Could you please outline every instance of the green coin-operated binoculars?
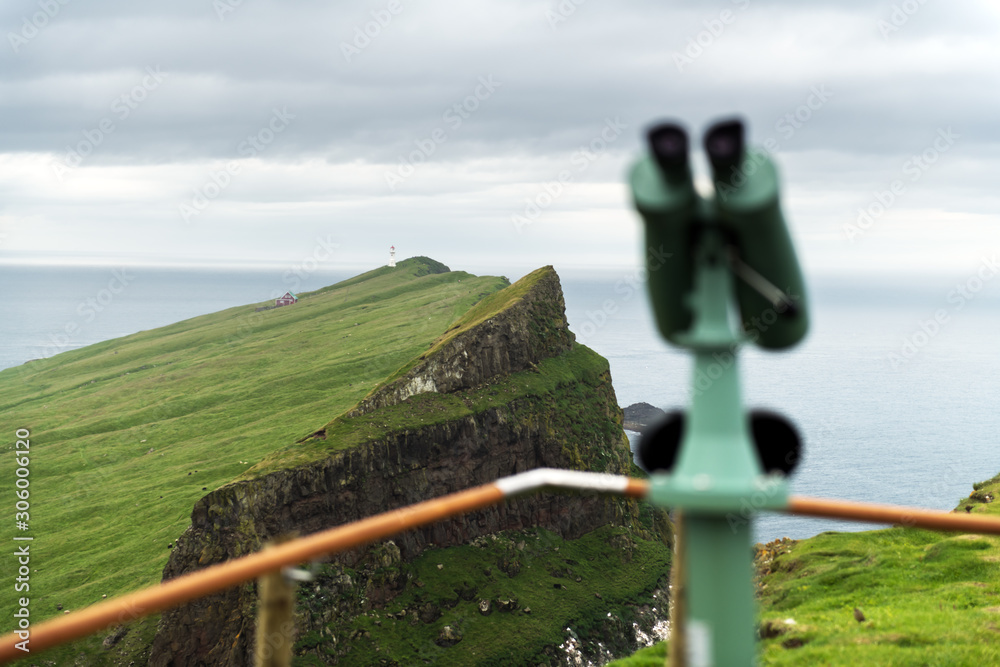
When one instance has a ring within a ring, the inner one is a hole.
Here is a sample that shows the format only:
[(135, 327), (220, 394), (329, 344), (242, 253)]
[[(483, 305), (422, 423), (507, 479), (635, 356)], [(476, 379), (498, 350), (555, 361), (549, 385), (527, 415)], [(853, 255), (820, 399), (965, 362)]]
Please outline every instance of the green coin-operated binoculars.
[(641, 438), (638, 459), (652, 475), (650, 497), (654, 503), (683, 510), (682, 558), (686, 571), (686, 645), (689, 667), (747, 665), (754, 664), (755, 637), (751, 542), (753, 512), (786, 507), (788, 494), (786, 478), (799, 458), (800, 442), (792, 426), (773, 413), (748, 413), (742, 404), (736, 351), (746, 341), (771, 349), (785, 349), (802, 340), (808, 327), (803, 280), (780, 208), (775, 167), (767, 154), (745, 149), (743, 124), (728, 120), (712, 126), (704, 139), (716, 191), (710, 199), (695, 193), (685, 130), (674, 124), (657, 125), (648, 133), (649, 151), (630, 171), (630, 184), (636, 207), (644, 220), (646, 244), (668, 260), (649, 269), (649, 288), (658, 328), (669, 342), (693, 350), (695, 362), (691, 404), (686, 413), (675, 413)]

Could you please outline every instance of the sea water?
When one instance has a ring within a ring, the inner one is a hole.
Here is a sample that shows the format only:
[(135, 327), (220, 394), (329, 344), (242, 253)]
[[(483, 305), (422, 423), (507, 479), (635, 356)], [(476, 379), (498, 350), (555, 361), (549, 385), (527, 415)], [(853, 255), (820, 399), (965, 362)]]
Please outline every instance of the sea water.
[[(771, 409), (791, 419), (804, 440), (804, 456), (790, 483), (792, 494), (904, 505), (948, 511), (972, 491), (972, 483), (1000, 473), (1000, 283), (969, 282), (969, 276), (943, 276), (903, 282), (884, 276), (864, 279), (826, 276), (814, 279), (810, 287), (812, 328), (805, 342), (789, 351), (776, 352), (744, 347), (739, 359), (746, 405)], [(588, 280), (564, 280), (568, 319), (579, 340), (609, 359), (614, 385), (622, 407), (641, 400), (665, 409), (687, 406), (691, 379), (691, 354), (668, 345), (656, 334), (647, 295), (629, 289), (636, 275), (626, 272)], [(874, 526), (843, 521), (803, 518), (770, 513), (760, 515), (755, 526), (756, 540), (765, 541), (784, 536), (801, 539), (827, 530), (863, 530)], [(634, 446), (638, 435), (628, 434)]]
[[(1000, 284), (985, 283), (967, 299), (955, 292), (956, 285), (966, 286), (968, 275), (901, 282), (889, 279), (821, 277), (811, 282), (812, 329), (803, 344), (786, 352), (764, 352), (748, 346), (739, 357), (747, 405), (777, 410), (793, 421), (804, 439), (804, 457), (790, 484), (794, 494), (898, 504), (950, 511), (971, 489), (971, 484), (1000, 472), (1000, 409)], [(346, 271), (292, 275), (282, 270), (237, 271), (204, 269), (0, 267), (0, 282), (7, 296), (0, 324), (0, 370), (67, 350), (231, 307), (268, 300), (285, 291), (305, 291), (329, 285), (357, 272)], [(622, 407), (641, 400), (666, 409), (687, 405), (691, 370), (690, 354), (667, 345), (656, 333), (644, 288), (636, 271), (577, 272), (561, 271), (569, 324), (581, 342), (609, 359), (616, 394)], [(871, 526), (846, 522), (763, 514), (755, 524), (755, 538), (764, 541), (783, 536), (803, 538), (825, 530), (860, 530)]]
[(0, 324), (0, 370), (90, 344), (165, 325), (232, 307), (271, 300), (289, 291), (295, 292), (316, 289), (353, 276), (353, 271), (296, 273), (283, 269), (242, 270), (161, 268), (0, 266), (0, 282), (6, 297)]

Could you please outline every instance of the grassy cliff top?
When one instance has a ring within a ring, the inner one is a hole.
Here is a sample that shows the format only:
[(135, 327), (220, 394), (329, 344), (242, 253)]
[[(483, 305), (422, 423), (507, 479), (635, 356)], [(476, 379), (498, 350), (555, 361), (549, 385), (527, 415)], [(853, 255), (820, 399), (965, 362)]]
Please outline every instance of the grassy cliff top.
[(506, 310), (522, 299), (542, 280), (554, 276), (555, 272), (553, 266), (546, 266), (538, 269), (520, 279), (516, 283), (505, 289), (494, 293), (486, 297), (470, 309), (453, 324), (444, 335), (439, 338), (428, 352), (428, 356), (452, 339)]
[[(527, 397), (541, 398), (549, 396), (560, 386), (583, 380), (591, 382), (609, 370), (607, 361), (587, 348), (577, 345), (573, 350), (562, 356), (542, 360), (536, 368), (502, 377), (487, 385), (449, 394), (430, 392), (415, 395), (402, 404), (381, 408), (375, 413), (361, 416), (339, 415), (312, 435), (273, 453), (256, 466), (246, 471), (239, 479), (246, 480), (286, 468), (307, 464), (325, 458), (331, 454), (401, 431), (454, 420), (492, 408), (504, 402)], [(421, 360), (431, 357), (450, 341), (490, 319), (500, 315), (522, 300), (541, 280), (555, 278), (555, 271), (550, 265), (528, 274), (514, 284), (485, 297), (456, 320), (426, 351), (405, 364), (371, 392), (369, 396), (390, 382), (402, 377)]]
[[(609, 371), (608, 361), (585, 346), (577, 345), (569, 353), (540, 361), (536, 370), (517, 372), (484, 386), (448, 394), (433, 392), (418, 394), (399, 404), (382, 408), (372, 413), (355, 416), (341, 415), (328, 424), (322, 432), (280, 449), (267, 456), (256, 466), (247, 470), (239, 479), (248, 480), (273, 472), (320, 461), (336, 453), (398, 433), (410, 431), (475, 415), (519, 399), (552, 401), (560, 388), (580, 382), (596, 385), (604, 381), (601, 377)], [(578, 443), (567, 443), (567, 447), (589, 442), (595, 434), (585, 430), (589, 426), (580, 422)], [(553, 412), (567, 411), (567, 407), (553, 404)], [(601, 432), (600, 437), (606, 438), (609, 434)]]
[(398, 262), (396, 267), (382, 266), (354, 277), (314, 291), (300, 294), (298, 296), (312, 296), (335, 290), (341, 290), (370, 281), (385, 277), (390, 277), (397, 282), (401, 277), (412, 278), (418, 278), (423, 276), (447, 273), (452, 272), (446, 265), (430, 258), (422, 256), (417, 256)]
[[(192, 505), (208, 491), (237, 478), (273, 451), (301, 439), (352, 406), (395, 371), (427, 348), (478, 301), (508, 285), (506, 279), (451, 271), (433, 259), (413, 258), (304, 295), (297, 304), (257, 313), (253, 303), (71, 351), (0, 372), (0, 411), (9, 434), (19, 427), (31, 430), (31, 515), (33, 563), (39, 563), (31, 578), (32, 619), (36, 622), (58, 613), (56, 605), (70, 610), (159, 581), (172, 542), (188, 524)], [(13, 459), (8, 456), (0, 492), (13, 497)], [(0, 606), (13, 609), (13, 586), (0, 592)]]
[[(553, 266), (547, 266), (536, 270), (503, 289), (486, 296), (461, 316), (440, 336), (432, 344), (426, 351), (402, 366), (381, 385), (385, 386), (403, 377), (422, 361), (438, 354), (451, 342), (463, 334), (508, 310), (518, 303), (544, 279), (557, 279)], [(381, 387), (377, 387), (370, 392), (369, 397), (378, 392)]]

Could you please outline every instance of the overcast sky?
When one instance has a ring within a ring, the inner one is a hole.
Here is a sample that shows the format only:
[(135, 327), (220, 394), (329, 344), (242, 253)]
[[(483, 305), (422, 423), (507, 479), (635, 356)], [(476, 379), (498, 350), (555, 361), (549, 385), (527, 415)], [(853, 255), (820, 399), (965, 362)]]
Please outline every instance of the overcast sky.
[(971, 272), (1000, 247), (1000, 13), (996, 2), (865, 2), (522, 0), (459, 2), (389, 0), (349, 3), (296, 0), (184, 0), (143, 4), (126, 0), (9, 0), (0, 4), (0, 263), (291, 264), (313, 256), (330, 268), (362, 268), (383, 262), (392, 243), (402, 257), (423, 254), (471, 272), (507, 272), (541, 265), (626, 267), (641, 261), (641, 228), (623, 179), (650, 122), (670, 117), (687, 125), (697, 147), (705, 125), (720, 117), (742, 115), (753, 143), (772, 142), (783, 179), (785, 210), (806, 271), (829, 273), (892, 271), (900, 275)]

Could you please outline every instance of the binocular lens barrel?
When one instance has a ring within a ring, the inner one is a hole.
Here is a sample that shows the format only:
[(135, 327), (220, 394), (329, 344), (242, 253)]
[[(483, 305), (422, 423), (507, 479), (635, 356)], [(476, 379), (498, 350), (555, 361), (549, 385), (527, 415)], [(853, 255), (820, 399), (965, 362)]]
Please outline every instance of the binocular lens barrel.
[(660, 334), (674, 342), (675, 335), (687, 331), (692, 325), (692, 313), (687, 303), (687, 295), (693, 287), (693, 234), (699, 201), (695, 192), (689, 164), (689, 141), (684, 129), (675, 123), (662, 123), (650, 129), (647, 135), (649, 150), (647, 155), (633, 167), (630, 179), (635, 205), (645, 221), (646, 256), (659, 258), (650, 261), (648, 287)]
[(646, 252), (649, 262), (649, 289), (659, 330), (670, 342), (680, 342), (677, 336), (689, 330), (694, 318), (687, 298), (693, 288), (695, 245), (702, 229), (715, 225), (727, 235), (740, 260), (790, 299), (778, 305), (742, 279), (735, 280), (736, 298), (744, 329), (751, 341), (765, 348), (777, 349), (792, 346), (804, 337), (808, 326), (803, 279), (780, 207), (777, 175), (773, 162), (765, 152), (746, 150), (744, 125), (739, 119), (727, 119), (710, 127), (703, 142), (712, 170), (716, 193), (710, 201), (696, 195), (690, 167), (688, 135), (681, 125), (670, 121), (655, 125), (647, 132), (648, 154), (631, 169), (630, 183), (635, 205), (645, 222)]
[(749, 152), (745, 149), (743, 124), (738, 120), (727, 120), (712, 126), (705, 136), (705, 148), (712, 167), (716, 193), (715, 204), (718, 221), (731, 238), (742, 261), (792, 300), (792, 305), (778, 308), (754, 287), (743, 280), (736, 280), (736, 295), (744, 330), (752, 341), (765, 348), (780, 349), (796, 344), (805, 336), (808, 326), (803, 279), (789, 233), (780, 208), (777, 171), (769, 156), (762, 151)]

